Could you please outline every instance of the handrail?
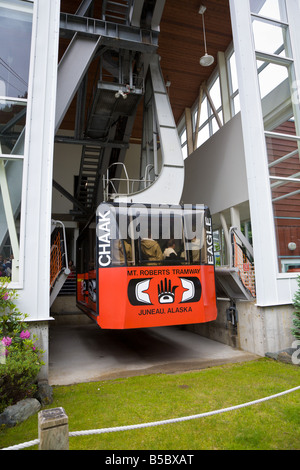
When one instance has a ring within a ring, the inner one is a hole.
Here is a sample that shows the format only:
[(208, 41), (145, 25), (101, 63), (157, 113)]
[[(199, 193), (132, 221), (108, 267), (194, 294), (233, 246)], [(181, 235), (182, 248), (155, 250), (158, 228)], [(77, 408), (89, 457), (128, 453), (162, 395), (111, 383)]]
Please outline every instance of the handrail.
[(64, 271), (67, 275), (69, 269), (68, 264), (68, 260), (66, 238), (65, 228), (63, 222), (59, 221), (52, 220), (52, 226), (54, 229), (51, 238), (52, 239), (51, 243), (52, 243), (50, 251), (50, 290), (52, 289), (61, 272)]
[(254, 264), (254, 258), (253, 247), (242, 233), (237, 227), (231, 227), (229, 232), (230, 236), (231, 243), (230, 258), (230, 268), (237, 268), (238, 270), (239, 277), (245, 288), (248, 289), (252, 296), (256, 297), (255, 273)]
[[(109, 200), (110, 197), (116, 197), (122, 195), (127, 195), (134, 194), (133, 187), (135, 183), (144, 183), (146, 187), (154, 181), (146, 178), (146, 174), (152, 170), (148, 170), (148, 164), (145, 170), (145, 178), (137, 179), (139, 178), (129, 178), (126, 166), (123, 162), (113, 162), (108, 168), (106, 174), (103, 178), (104, 183), (103, 186), (104, 200)], [(117, 177), (109, 178), (109, 171), (113, 165), (121, 165), (123, 168), (125, 174), (125, 178)], [(127, 192), (123, 193), (119, 193), (116, 188), (114, 182), (121, 182), (126, 181)], [(110, 184), (112, 186), (113, 192), (109, 192), (109, 188)], [(132, 189), (130, 192), (130, 185)]]

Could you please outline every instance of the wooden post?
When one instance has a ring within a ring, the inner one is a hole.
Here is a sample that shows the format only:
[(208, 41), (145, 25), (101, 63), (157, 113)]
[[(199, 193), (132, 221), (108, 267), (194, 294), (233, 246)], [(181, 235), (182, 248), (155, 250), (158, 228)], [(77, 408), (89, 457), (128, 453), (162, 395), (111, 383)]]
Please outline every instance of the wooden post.
[(197, 149), (198, 145), (197, 146), (198, 140), (199, 127), (201, 111), (203, 94), (203, 88), (204, 82), (203, 82), (200, 87), (199, 94), (198, 103), (198, 107), (197, 118), (195, 127), (194, 146), (194, 151)]
[(39, 450), (69, 450), (69, 441), (68, 418), (63, 408), (54, 408), (40, 411), (38, 415), (38, 423), (39, 427), (38, 431), (39, 437)]

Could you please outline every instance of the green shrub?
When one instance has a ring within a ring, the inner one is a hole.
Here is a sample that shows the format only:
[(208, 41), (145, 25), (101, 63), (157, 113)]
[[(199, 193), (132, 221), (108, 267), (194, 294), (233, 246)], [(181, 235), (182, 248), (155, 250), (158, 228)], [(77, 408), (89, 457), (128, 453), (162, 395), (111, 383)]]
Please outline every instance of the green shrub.
[(295, 309), (294, 311), (293, 318), (293, 322), (294, 328), (292, 329), (292, 333), (297, 340), (300, 340), (300, 275), (298, 278), (298, 287), (299, 287), (298, 291), (296, 291), (293, 301), (293, 305)]
[(0, 278), (0, 413), (7, 406), (13, 404), (22, 399), (31, 397), (34, 393), (36, 388), (35, 381), (38, 373), (43, 363), (41, 359), (43, 351), (36, 347), (37, 336), (31, 334), (25, 321), (26, 315), (20, 312), (14, 303), (17, 296), (16, 291), (8, 288), (9, 283), (9, 279), (5, 278)]
[(0, 364), (0, 414), (8, 406), (14, 404), (20, 400), (32, 397), (36, 391), (37, 387), (36, 382), (36, 378), (41, 366), (40, 362), (37, 358), (36, 352), (29, 350), (14, 350), (8, 355), (4, 364)]

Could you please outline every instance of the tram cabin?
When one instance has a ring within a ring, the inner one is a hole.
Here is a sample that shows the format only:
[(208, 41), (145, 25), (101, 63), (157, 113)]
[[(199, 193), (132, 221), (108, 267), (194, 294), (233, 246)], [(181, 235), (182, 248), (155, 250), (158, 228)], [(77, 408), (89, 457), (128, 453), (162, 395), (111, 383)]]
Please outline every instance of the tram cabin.
[(97, 322), (102, 329), (124, 329), (202, 323), (215, 320), (217, 315), (212, 225), (209, 209), (204, 205), (183, 206), (101, 203), (96, 212), (96, 221), (87, 226), (78, 239), (77, 250), (77, 306)]

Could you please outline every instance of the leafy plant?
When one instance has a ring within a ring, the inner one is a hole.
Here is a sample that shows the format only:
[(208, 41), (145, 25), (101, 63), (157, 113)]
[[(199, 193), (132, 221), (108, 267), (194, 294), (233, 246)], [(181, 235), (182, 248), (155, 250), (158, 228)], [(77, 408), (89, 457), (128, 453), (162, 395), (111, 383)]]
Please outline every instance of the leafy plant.
[(37, 390), (36, 377), (40, 369), (41, 365), (35, 352), (31, 350), (16, 350), (10, 352), (4, 364), (0, 364), (0, 413), (8, 406), (14, 404), (20, 400), (32, 397)]
[(36, 388), (34, 382), (39, 371), (43, 363), (41, 359), (43, 352), (36, 345), (37, 336), (30, 334), (28, 326), (25, 322), (27, 315), (20, 312), (15, 303), (17, 298), (17, 294), (15, 290), (9, 288), (10, 279), (6, 278), (0, 278), (0, 413), (7, 406), (15, 403), (19, 400), (32, 396)]

